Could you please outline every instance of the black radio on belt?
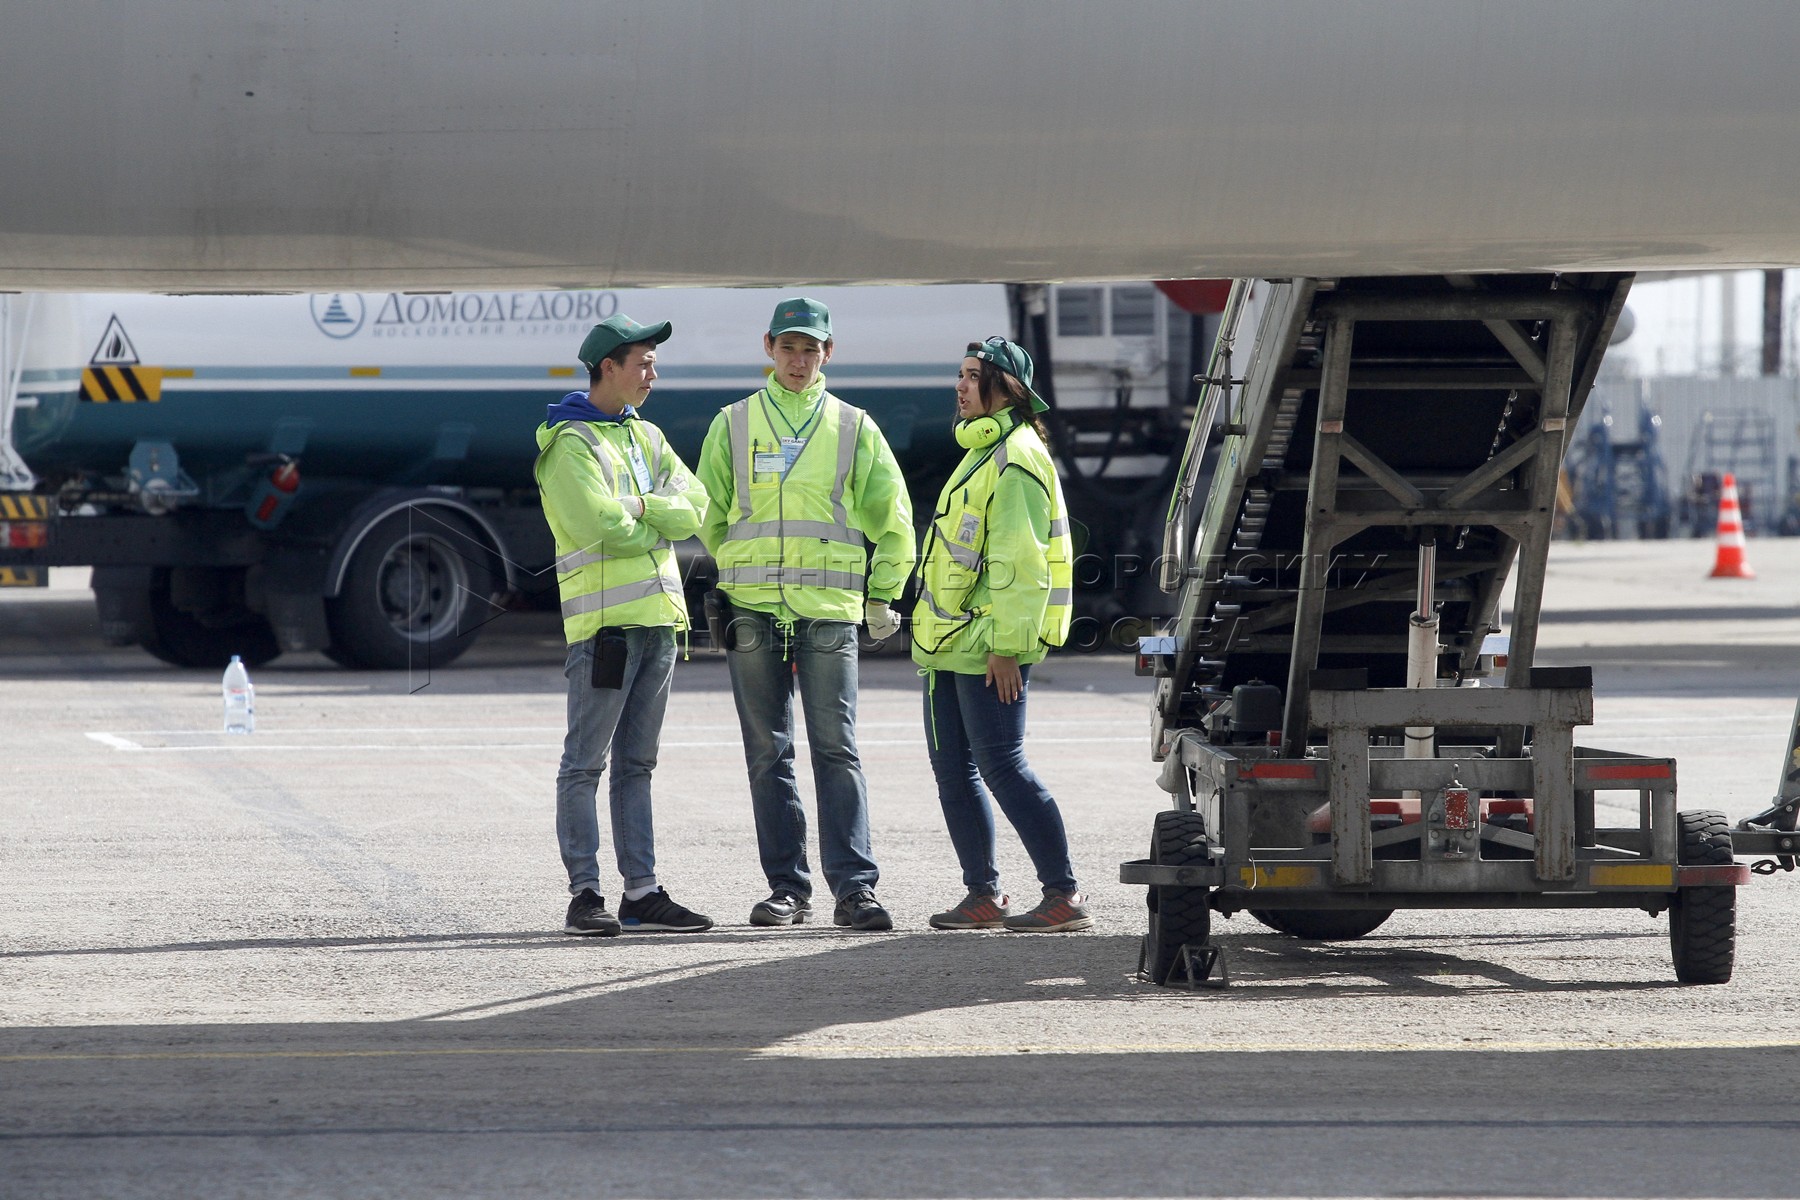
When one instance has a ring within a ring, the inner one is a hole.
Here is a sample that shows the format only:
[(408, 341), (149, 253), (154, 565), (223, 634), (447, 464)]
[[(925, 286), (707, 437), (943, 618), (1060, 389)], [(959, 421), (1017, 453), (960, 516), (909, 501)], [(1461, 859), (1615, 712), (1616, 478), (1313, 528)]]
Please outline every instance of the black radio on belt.
[(593, 688), (617, 690), (622, 687), (628, 655), (628, 646), (624, 629), (620, 627), (603, 627), (593, 636), (591, 650), (591, 684)]
[(719, 589), (712, 589), (703, 594), (702, 600), (704, 616), (711, 644), (721, 651), (734, 649), (731, 643), (731, 612), (729, 601)]

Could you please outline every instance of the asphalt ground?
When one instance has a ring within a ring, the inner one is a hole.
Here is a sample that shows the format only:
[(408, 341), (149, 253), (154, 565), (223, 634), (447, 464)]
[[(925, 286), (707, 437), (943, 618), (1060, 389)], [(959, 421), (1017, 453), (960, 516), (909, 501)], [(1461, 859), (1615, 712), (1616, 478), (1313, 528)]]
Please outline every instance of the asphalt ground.
[[(1356, 943), (1298, 943), (1241, 917), (1214, 925), (1233, 974), (1229, 989), (1186, 993), (1135, 981), (1144, 894), (1116, 882), (1118, 862), (1143, 855), (1162, 796), (1148, 755), (1146, 685), (1120, 656), (1057, 657), (1033, 678), (1028, 754), (1061, 802), (1097, 926), (1075, 935), (931, 932), (924, 918), (962, 894), (924, 755), (918, 680), (903, 657), (865, 658), (860, 729), (891, 934), (749, 928), (748, 906), (763, 893), (725, 665), (704, 655), (680, 665), (656, 783), (661, 874), (677, 898), (719, 919), (712, 933), (576, 940), (559, 933), (566, 894), (551, 823), (563, 714), (560, 640), (554, 616), (506, 616), (454, 667), (389, 674), (348, 673), (311, 654), (257, 670), (258, 732), (236, 739), (219, 733), (219, 679), (100, 644), (85, 591), (0, 592), (0, 1195), (49, 1196), (977, 1196), (1354, 1195), (1789, 1196), (1800, 1194), (1797, 876), (1760, 877), (1740, 894), (1738, 971), (1728, 986), (1675, 984), (1663, 920), (1632, 912), (1411, 912)], [(1679, 757), (1682, 807), (1753, 813), (1773, 794), (1800, 683), (1800, 541), (1752, 540), (1756, 580), (1708, 580), (1708, 542), (1557, 545), (1538, 661), (1596, 666), (1596, 720), (1582, 744)], [(1026, 861), (1002, 823), (1003, 870), (1013, 895), (1036, 893)]]

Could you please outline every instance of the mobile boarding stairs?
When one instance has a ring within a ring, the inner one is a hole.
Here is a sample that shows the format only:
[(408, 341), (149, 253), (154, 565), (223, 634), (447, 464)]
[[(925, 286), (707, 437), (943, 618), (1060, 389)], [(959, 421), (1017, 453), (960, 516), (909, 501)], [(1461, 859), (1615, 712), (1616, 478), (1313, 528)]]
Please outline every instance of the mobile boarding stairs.
[[(1250, 304), (1248, 282), (1233, 290), (1170, 510), (1162, 586), (1180, 597), (1167, 633), (1140, 644), (1139, 673), (1155, 675), (1154, 751), (1175, 807), (1157, 815), (1148, 859), (1122, 864), (1122, 881), (1149, 886), (1142, 973), (1156, 983), (1220, 982), (1210, 914), (1246, 911), (1276, 930), (1307, 938), (1356, 938), (1403, 908), (1630, 908), (1669, 913), (1675, 975), (1688, 983), (1725, 982), (1733, 969), (1736, 887), (1750, 878), (1734, 854), (1767, 853), (1794, 867), (1800, 776), (1770, 810), (1733, 831), (1722, 813), (1677, 811), (1675, 760), (1577, 746), (1573, 730), (1592, 721), (1592, 669), (1533, 667), (1559, 467), (1631, 283), (1627, 274), (1259, 280), (1260, 317), (1243, 379), (1233, 377), (1233, 350)], [(1223, 433), (1203, 511), (1194, 493), (1220, 412)], [(1495, 655), (1499, 608), (1509, 573), (1514, 587), (1509, 646)]]

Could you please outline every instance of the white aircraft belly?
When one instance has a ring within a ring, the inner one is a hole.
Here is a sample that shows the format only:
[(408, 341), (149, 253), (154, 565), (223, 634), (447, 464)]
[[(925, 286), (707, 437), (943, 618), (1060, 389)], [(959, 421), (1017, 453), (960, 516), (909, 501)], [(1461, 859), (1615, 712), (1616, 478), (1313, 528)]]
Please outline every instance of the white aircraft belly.
[(1289, 0), (1283, 3), (1012, 0), (673, 2), (340, 0), (278, 5), (234, 0), (61, 0), (10, 9), (0, 54), (0, 288), (68, 290), (496, 288), (1088, 279), (1562, 269), (1671, 269), (1800, 263), (1799, 7), (1784, 0), (1698, 5), (1689, 0)]

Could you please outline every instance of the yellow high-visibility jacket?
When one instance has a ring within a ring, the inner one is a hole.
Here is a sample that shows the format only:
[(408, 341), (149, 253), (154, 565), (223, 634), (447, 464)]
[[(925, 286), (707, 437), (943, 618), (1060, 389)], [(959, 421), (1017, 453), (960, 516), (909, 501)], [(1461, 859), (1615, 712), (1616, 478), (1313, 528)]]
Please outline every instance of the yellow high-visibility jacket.
[[(706, 493), (657, 427), (633, 415), (619, 421), (567, 421), (539, 426), (536, 437), (541, 451), (534, 467), (546, 518), (554, 536), (565, 636), (569, 645), (584, 641), (604, 626), (672, 626), (679, 631), (688, 629), (687, 608), (672, 543), (696, 533), (707, 510)], [(635, 519), (619, 501), (630, 494), (643, 497), (643, 517)]]
[(941, 492), (925, 537), (920, 595), (911, 615), (912, 656), (921, 666), (966, 674), (985, 674), (989, 653), (1016, 658), (1021, 664), (1033, 664), (1066, 640), (1071, 623), (1073, 557), (1066, 503), (1052, 459), (1033, 427), (1019, 422), (992, 447), (969, 450)]
[[(734, 605), (779, 616), (861, 622), (865, 598), (890, 602), (903, 590), (915, 560), (910, 502), (899, 466), (875, 422), (865, 412), (830, 395), (822, 376), (806, 393), (792, 393), (776, 382), (722, 410), (713, 421), (702, 450), (698, 474), (710, 502), (699, 536), (719, 566), (720, 586)], [(865, 542), (875, 544), (872, 559)]]

